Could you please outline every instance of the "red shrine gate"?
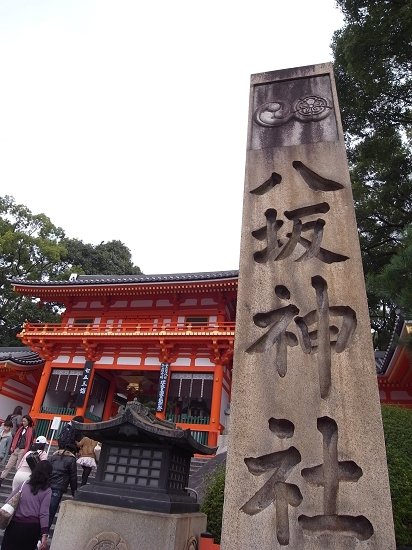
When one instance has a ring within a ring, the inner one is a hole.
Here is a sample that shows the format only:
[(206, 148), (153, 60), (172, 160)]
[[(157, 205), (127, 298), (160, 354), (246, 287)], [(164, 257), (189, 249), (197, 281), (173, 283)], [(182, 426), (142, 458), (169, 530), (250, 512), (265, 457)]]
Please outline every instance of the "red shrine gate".
[(93, 421), (105, 420), (116, 414), (124, 402), (136, 398), (156, 412), (158, 417), (172, 420), (182, 427), (191, 429), (194, 436), (202, 443), (215, 447), (219, 435), (223, 432), (230, 394), (237, 280), (237, 271), (178, 275), (138, 276), (79, 276), (76, 281), (46, 282), (13, 281), (16, 291), (39, 299), (43, 302), (59, 302), (66, 308), (59, 324), (26, 323), (20, 335), (22, 341), (46, 361), (30, 413), (37, 423), (37, 433), (46, 433), (54, 416), (61, 416), (65, 422), (77, 414)]

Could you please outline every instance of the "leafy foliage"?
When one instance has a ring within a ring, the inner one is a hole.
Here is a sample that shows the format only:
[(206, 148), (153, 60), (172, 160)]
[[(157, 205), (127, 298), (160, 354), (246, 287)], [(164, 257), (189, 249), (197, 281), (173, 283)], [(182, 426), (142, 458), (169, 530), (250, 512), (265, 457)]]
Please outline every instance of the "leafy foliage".
[(215, 543), (220, 543), (221, 535), (224, 497), (225, 477), (225, 466), (221, 465), (215, 470), (210, 478), (204, 499), (200, 510), (207, 515), (207, 530), (213, 535)]
[(46, 280), (67, 279), (71, 272), (94, 274), (133, 274), (140, 273), (140, 269), (132, 264), (130, 251), (122, 242), (115, 240), (94, 246), (75, 239), (66, 238), (63, 229), (56, 227), (45, 214), (33, 214), (26, 206), (17, 204), (11, 196), (0, 197), (0, 341), (2, 346), (21, 345), (16, 336), (25, 320), (48, 322), (56, 322), (58, 318), (59, 304), (47, 304), (40, 308), (38, 302), (12, 292), (9, 280), (16, 277), (28, 280)]
[(95, 246), (84, 243), (80, 240), (76, 239), (66, 239), (63, 241), (67, 251), (64, 261), (68, 262), (73, 270), (78, 268), (80, 273), (84, 273), (92, 275), (96, 274), (125, 275), (141, 274), (141, 269), (133, 264), (130, 251), (120, 240), (114, 240), (107, 243), (103, 242)]
[(400, 307), (407, 317), (412, 314), (412, 287), (410, 280), (412, 269), (412, 227), (405, 232), (405, 235), (397, 252), (391, 258), (378, 274), (369, 276), (369, 286), (382, 296), (392, 299)]
[(411, 466), (412, 446), (412, 410), (391, 406), (382, 406), (382, 411), (385, 435), (388, 465), (390, 483), (394, 518), (396, 539), (398, 545), (412, 545), (412, 470)]
[(333, 44), (336, 72), (339, 83), (340, 95), (343, 100), (343, 113), (347, 129), (351, 134), (363, 137), (370, 134), (384, 126), (392, 126), (396, 128), (408, 128), (412, 122), (412, 75), (411, 70), (412, 48), (412, 10), (410, 0), (337, 0), (337, 4), (341, 8), (345, 18), (345, 26), (335, 33)]
[(55, 321), (57, 308), (53, 305), (41, 310), (36, 303), (24, 296), (16, 296), (11, 290), (11, 286), (8, 279), (14, 277), (23, 277), (29, 280), (40, 280), (56, 276), (66, 250), (61, 243), (64, 234), (62, 229), (54, 226), (48, 217), (43, 214), (33, 215), (28, 208), (22, 205), (17, 205), (12, 197), (6, 196), (0, 198), (0, 283), (2, 291), (0, 295), (0, 336), (2, 345), (21, 345), (15, 336), (20, 329), (25, 319), (45, 321)]
[(336, 0), (345, 15), (345, 26), (334, 34), (332, 46), (335, 60), (335, 72), (342, 115), (348, 149), (364, 267), (368, 282), (368, 297), (372, 324), (377, 336), (377, 346), (382, 349), (387, 346), (395, 317), (395, 308), (400, 305), (393, 296), (383, 291), (372, 278), (390, 263), (392, 257), (405, 247), (404, 240), (407, 228), (412, 226), (412, 156), (411, 152), (412, 104), (412, 7), (410, 0)]

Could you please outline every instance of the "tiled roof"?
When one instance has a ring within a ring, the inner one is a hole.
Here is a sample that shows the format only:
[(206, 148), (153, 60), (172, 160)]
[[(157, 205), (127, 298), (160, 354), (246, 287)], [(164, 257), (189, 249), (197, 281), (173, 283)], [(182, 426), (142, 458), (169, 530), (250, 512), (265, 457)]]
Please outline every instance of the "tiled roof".
[(32, 351), (26, 347), (0, 347), (0, 362), (11, 361), (17, 365), (26, 366), (44, 365), (44, 361), (38, 354)]
[(375, 363), (376, 373), (381, 375), (384, 371), (384, 362), (386, 354), (386, 352), (382, 351), (375, 351)]
[(398, 340), (402, 332), (405, 323), (409, 324), (412, 323), (412, 320), (407, 320), (401, 315), (399, 315), (396, 320), (394, 328), (392, 333), (391, 340), (386, 351), (381, 361), (380, 368), (377, 372), (380, 376), (384, 374), (388, 368), (396, 348), (398, 344)]
[(135, 399), (127, 403), (124, 411), (115, 417), (105, 421), (84, 424), (79, 422), (74, 421), (73, 426), (81, 431), (83, 435), (87, 435), (97, 441), (117, 440), (122, 431), (122, 426), (128, 425), (127, 437), (129, 441), (141, 441), (148, 437), (152, 441), (156, 443), (169, 443), (175, 446), (183, 448), (192, 452), (192, 454), (197, 453), (205, 455), (210, 455), (216, 453), (216, 448), (204, 445), (195, 440), (190, 430), (178, 428), (176, 424), (156, 418), (147, 407)]
[(9, 279), (12, 284), (39, 286), (71, 286), (104, 284), (147, 283), (180, 282), (203, 281), (216, 280), (232, 278), (238, 278), (238, 270), (232, 270), (230, 271), (204, 272), (192, 273), (165, 274), (143, 275), (80, 275), (75, 279), (67, 281), (32, 281), (19, 278)]

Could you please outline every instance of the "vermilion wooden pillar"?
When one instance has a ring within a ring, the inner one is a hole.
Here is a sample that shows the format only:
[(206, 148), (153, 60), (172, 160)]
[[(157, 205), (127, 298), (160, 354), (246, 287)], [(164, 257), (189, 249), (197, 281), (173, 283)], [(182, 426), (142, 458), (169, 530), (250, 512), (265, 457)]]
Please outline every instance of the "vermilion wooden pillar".
[(116, 387), (115, 381), (113, 377), (110, 377), (110, 384), (108, 392), (106, 398), (106, 400), (103, 413), (102, 420), (108, 420), (110, 417), (111, 410)]
[(210, 426), (212, 430), (216, 430), (216, 433), (210, 433), (209, 437), (208, 446), (217, 446), (217, 431), (219, 430), (220, 422), (220, 412), (222, 392), (223, 376), (223, 366), (220, 364), (216, 364), (215, 369), (213, 382), (212, 395), (211, 413), (210, 420)]
[(36, 392), (34, 400), (30, 411), (30, 415), (33, 416), (37, 413), (41, 413), (41, 409), (47, 389), (52, 369), (51, 365), (51, 361), (46, 361), (45, 365), (42, 372), (39, 382), (38, 388)]

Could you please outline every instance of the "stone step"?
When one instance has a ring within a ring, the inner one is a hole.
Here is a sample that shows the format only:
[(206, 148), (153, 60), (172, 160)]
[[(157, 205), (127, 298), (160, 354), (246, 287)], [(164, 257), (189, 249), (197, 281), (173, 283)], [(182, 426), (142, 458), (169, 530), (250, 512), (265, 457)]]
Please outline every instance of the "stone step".
[(190, 468), (190, 476), (194, 475), (197, 471), (205, 465), (210, 459), (208, 458), (198, 458), (193, 457), (191, 461)]

